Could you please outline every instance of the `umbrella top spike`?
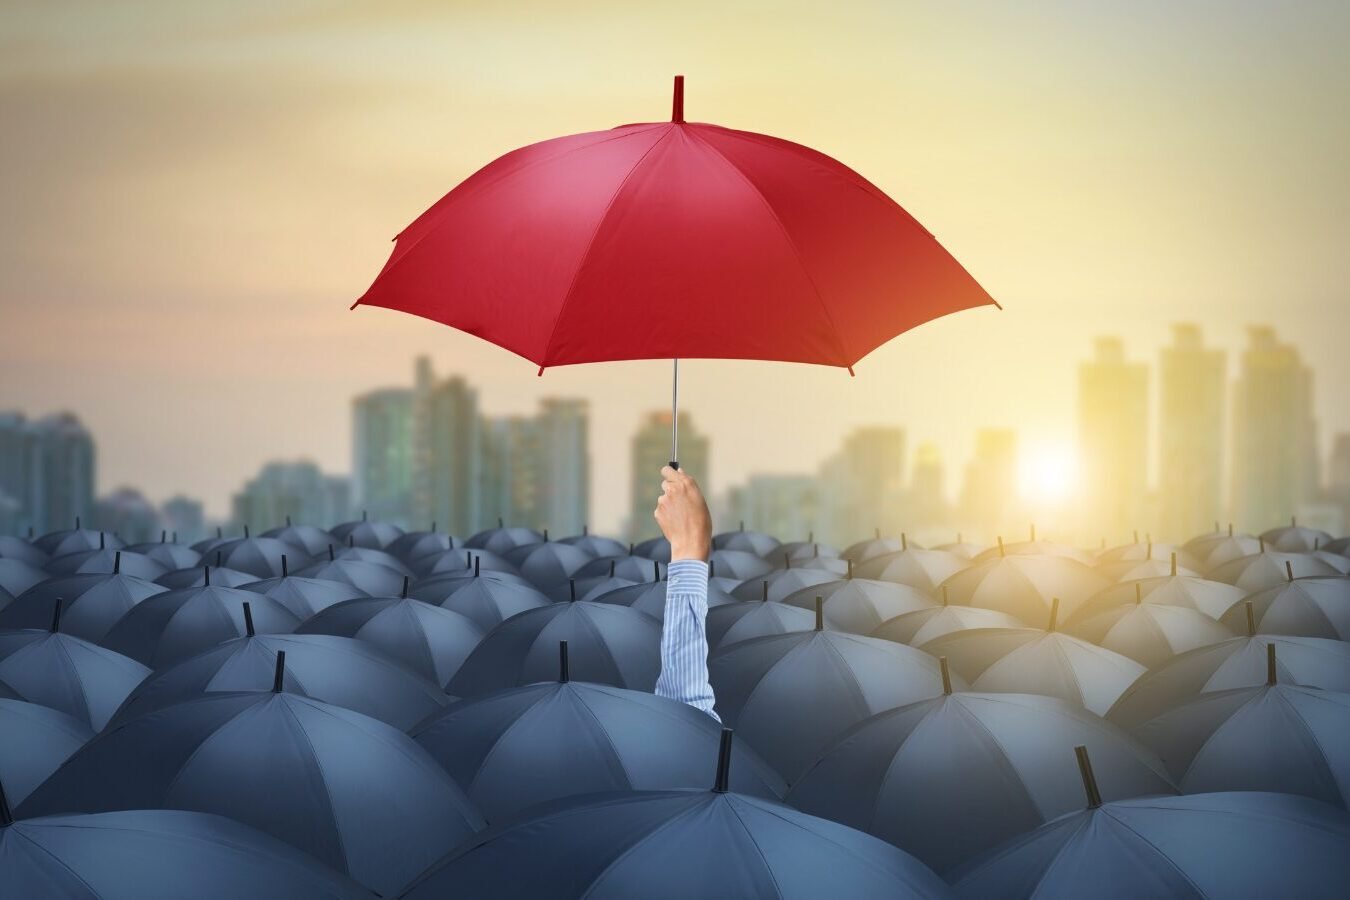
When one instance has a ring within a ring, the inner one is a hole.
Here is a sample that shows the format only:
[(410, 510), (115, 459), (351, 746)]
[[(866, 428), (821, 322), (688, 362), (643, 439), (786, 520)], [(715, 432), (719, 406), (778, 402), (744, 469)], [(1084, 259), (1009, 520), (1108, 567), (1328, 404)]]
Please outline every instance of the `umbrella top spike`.
[(1227, 526), (1227, 535), (1232, 538), (1233, 535), (1233, 523), (1229, 522)]
[(62, 598), (58, 597), (55, 600), (51, 630), (52, 634), (59, 633), (62, 613)]
[(222, 526), (216, 526), (216, 535), (217, 539), (223, 538), (223, 530)]
[(946, 656), (941, 656), (938, 659), (944, 695), (949, 695), (953, 694), (948, 661)]
[(281, 559), (282, 577), (289, 577), (288, 566), (288, 557), (286, 554), (282, 554)]
[(854, 562), (852, 558), (849, 558), (846, 562), (847, 566), (846, 577), (847, 580), (852, 580), (854, 576)]
[(1147, 560), (1152, 560), (1153, 545), (1150, 539), (1147, 543), (1146, 556)]
[(0, 782), (0, 827), (5, 827), (13, 823), (13, 817), (4, 791), (3, 784)]
[(1053, 632), (1056, 630), (1060, 601), (1058, 597), (1052, 598), (1047, 628), (1047, 632)]
[(661, 580), (660, 567), (659, 561), (653, 559), (652, 563), (653, 571), (653, 582), (657, 582)]
[(1294, 575), (1292, 569), (1292, 560), (1286, 560), (1285, 565), (1287, 580), (1291, 582), (1294, 580)]
[(362, 512), (362, 521), (364, 522), (368, 520), (367, 510), (363, 509)]
[(729, 789), (729, 773), (734, 730), (724, 727), (721, 732), (718, 761), (715, 782), (712, 790), (716, 793), (727, 793)]
[(815, 620), (814, 631), (823, 631), (823, 606), (824, 598), (820, 595), (816, 595), (815, 600)]
[(945, 583), (941, 585), (942, 597), (942, 604), (945, 608), (949, 603), (948, 591), (948, 587)]
[(708, 561), (709, 577), (712, 578), (716, 577), (715, 574), (715, 560), (710, 558)]
[(1142, 602), (1142, 592), (1141, 585), (1136, 581), (1134, 585), (1135, 601), (1136, 605), (1140, 605)]
[(207, 566), (203, 566), (203, 570), (204, 586), (210, 586), (210, 565), (205, 565)]
[(1086, 746), (1079, 745), (1074, 748), (1087, 800), (1088, 808), (1093, 809), (1099, 808), (1102, 804), (1102, 800)]
[(685, 123), (684, 112), (684, 75), (674, 75), (672, 106), (672, 123), (681, 124)]
[(120, 574), (121, 558), (121, 551), (115, 551), (114, 557), (113, 574)]
[(542, 532), (544, 542), (549, 542), (550, 540), (549, 535), (549, 531), (547, 527), (545, 527)]
[(99, 533), (99, 549), (101, 550), (105, 549), (105, 533), (101, 530)]
[(1036, 543), (1036, 527), (1034, 523), (1030, 523), (1030, 539), (1032, 543)]
[(791, 569), (791, 557), (789, 553), (784, 553), (783, 557), (784, 561), (784, 569)]
[(902, 531), (900, 536), (901, 538), (901, 542), (902, 550), (908, 550), (907, 539), (907, 533)]
[(1297, 526), (1297, 520), (1296, 516), (1291, 516), (1290, 523), (1291, 527), (1296, 528)]
[(769, 590), (769, 582), (763, 579), (762, 583), (761, 602), (767, 602)]
[(167, 535), (167, 530), (161, 530), (161, 538), (160, 543), (166, 543)]
[(243, 533), (246, 540), (250, 537), (250, 532), (249, 527), (246, 523), (243, 527)]
[(610, 578), (613, 578), (615, 574), (616, 561), (612, 559), (610, 561), (608, 574)]
[(256, 636), (255, 627), (250, 602), (245, 602), (242, 604), (246, 635), (252, 637)]
[(350, 533), (347, 536), (347, 541), (349, 548), (354, 547), (354, 534)]
[(473, 567), (474, 577), (480, 577), (481, 556), (474, 556), (474, 563)]
[(1276, 648), (1274, 642), (1267, 644), (1267, 685), (1273, 686), (1277, 684), (1277, 671)]
[(998, 536), (997, 540), (999, 555), (1002, 559), (1006, 555), (1003, 541), (1002, 536)]
[(410, 576), (404, 574), (400, 596), (402, 600), (407, 598), (410, 580)]
[(274, 678), (273, 689), (273, 693), (282, 693), (284, 689), (285, 661), (286, 655), (285, 651), (278, 651), (277, 655)]
[(335, 560), (335, 554), (333, 545), (330, 542), (328, 545), (328, 554), (330, 562)]
[(567, 683), (570, 679), (568, 649), (568, 640), (559, 640), (559, 683)]
[(81, 530), (81, 517), (77, 515), (75, 518), (75, 530)]
[(1177, 574), (1177, 555), (1175, 551), (1170, 554), (1170, 573), (1174, 578)]
[(436, 533), (437, 529), (437, 522), (433, 520), (430, 524), (430, 529), (429, 529), (432, 534)]
[(1248, 632), (1249, 636), (1256, 636), (1256, 627), (1253, 601), (1247, 600), (1245, 603), (1245, 609)]
[(582, 536), (588, 536), (589, 534), (588, 524), (583, 524), (582, 529)]
[(223, 551), (217, 549), (215, 559), (215, 563), (216, 567), (222, 567), (223, 563)]
[(576, 594), (576, 585), (575, 578), (568, 578), (569, 586), (569, 600), (574, 602), (577, 599)]

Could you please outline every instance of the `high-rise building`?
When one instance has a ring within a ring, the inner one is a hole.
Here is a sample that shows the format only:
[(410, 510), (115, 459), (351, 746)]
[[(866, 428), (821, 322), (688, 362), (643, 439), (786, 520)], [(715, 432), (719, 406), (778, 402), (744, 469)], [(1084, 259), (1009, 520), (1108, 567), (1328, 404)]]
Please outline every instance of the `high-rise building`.
[[(670, 461), (672, 415), (667, 411), (648, 413), (632, 440), (630, 482), (630, 509), (626, 531), (631, 540), (639, 540), (654, 536), (660, 531), (652, 515), (660, 489), (660, 469)], [(711, 495), (712, 485), (709, 468), (709, 440), (697, 431), (688, 413), (680, 412), (678, 421), (680, 465), (699, 481), (705, 495)]]
[(905, 505), (906, 517), (909, 521), (905, 526), (912, 530), (932, 526), (944, 525), (949, 522), (950, 514), (945, 493), (944, 472), (939, 451), (936, 445), (930, 442), (925, 442), (917, 447), (912, 475)]
[(160, 511), (138, 490), (130, 487), (122, 487), (96, 501), (92, 517), (95, 527), (115, 534), (126, 543), (140, 543), (158, 539), (161, 531)]
[(1340, 530), (1344, 532), (1350, 529), (1350, 432), (1342, 432), (1334, 436), (1331, 454), (1328, 461), (1326, 494), (1328, 503), (1339, 510), (1342, 525)]
[(974, 454), (965, 470), (960, 503), (962, 518), (967, 525), (990, 539), (1001, 533), (1010, 533), (1012, 528), (1021, 526), (1015, 520), (1018, 461), (1016, 432), (1010, 429), (985, 428), (977, 431)]
[(1177, 543), (1210, 530), (1214, 522), (1224, 517), (1222, 497), (1224, 405), (1226, 389), (1226, 362), (1223, 350), (1203, 348), (1200, 329), (1191, 323), (1174, 325), (1172, 346), (1162, 349), (1160, 364), (1159, 481), (1161, 523), (1156, 532)]
[(846, 545), (879, 530), (888, 534), (897, 533), (906, 526), (907, 512), (904, 506), (904, 474), (906, 466), (906, 437), (903, 429), (876, 426), (856, 429), (845, 440), (843, 447), (823, 464), (821, 472), (821, 511), (823, 539)]
[(1146, 506), (1148, 487), (1148, 366), (1126, 361), (1122, 342), (1117, 338), (1105, 337), (1096, 339), (1094, 359), (1080, 365), (1078, 405), (1079, 451), (1082, 482), (1079, 497), (1087, 528), (1120, 534), (1139, 527)]
[(96, 452), (92, 436), (73, 413), (59, 413), (28, 423), (20, 413), (0, 415), (0, 494), (10, 497), (10, 507), (17, 507), (17, 518), (40, 533), (74, 526), (76, 517), (89, 517), (93, 510)]
[(203, 538), (206, 532), (203, 504), (199, 501), (180, 494), (171, 498), (161, 506), (161, 515), (164, 529), (177, 536), (177, 540), (182, 543), (191, 544)]
[(578, 533), (590, 522), (590, 459), (588, 437), (588, 405), (585, 400), (572, 398), (545, 398), (541, 403), (535, 426), (537, 431), (535, 493), (538, 519), (544, 527), (554, 528), (560, 534)]
[(1233, 520), (1241, 528), (1258, 532), (1288, 521), (1302, 505), (1317, 498), (1320, 464), (1316, 447), (1316, 427), (1312, 412), (1312, 373), (1302, 362), (1296, 348), (1279, 342), (1272, 327), (1260, 326), (1249, 328), (1249, 345), (1240, 357), (1240, 369), (1233, 396), (1233, 465), (1232, 494)]
[(307, 460), (293, 461), (275, 461), (264, 464), (258, 474), (248, 481), (232, 501), (232, 521), (237, 530), (247, 525), (258, 532), (281, 524), (289, 517), (293, 522), (331, 526), (350, 517), (350, 481), (345, 477), (325, 475), (316, 464)]
[(742, 522), (747, 529), (765, 532), (785, 540), (804, 540), (821, 528), (820, 516), (821, 482), (816, 476), (802, 474), (764, 474), (751, 476), (745, 484), (729, 489), (726, 496), (724, 529), (737, 527)]
[(499, 519), (506, 525), (536, 528), (547, 527), (539, 518), (536, 500), (536, 481), (539, 475), (537, 460), (539, 456), (539, 431), (535, 419), (525, 416), (506, 416), (487, 420), (484, 425), (483, 513), (490, 521), (489, 526)]
[(458, 535), (468, 535), (488, 525), (482, 505), (483, 491), (483, 440), (477, 394), (462, 377), (454, 376), (424, 388), (419, 379), (418, 414), (423, 417), (415, 426), (415, 432), (423, 442), (414, 457), (420, 469), (415, 476), (414, 522), (436, 522), (439, 529)]
[(353, 400), (353, 504), (371, 518), (388, 521), (407, 527), (411, 526), (414, 455), (414, 390), (405, 388), (388, 388), (361, 395)]

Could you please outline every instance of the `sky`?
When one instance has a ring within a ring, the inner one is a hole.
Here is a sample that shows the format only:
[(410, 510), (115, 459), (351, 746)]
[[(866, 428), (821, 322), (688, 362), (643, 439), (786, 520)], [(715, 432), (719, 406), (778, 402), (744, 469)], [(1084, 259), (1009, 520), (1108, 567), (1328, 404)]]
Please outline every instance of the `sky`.
[(863, 174), (916, 216), (1002, 304), (947, 317), (898, 337), (858, 364), (856, 380), (832, 368), (694, 360), (682, 366), (681, 401), (712, 439), (711, 482), (717, 491), (755, 471), (812, 471), (856, 425), (894, 424), (941, 449), (953, 489), (980, 426), (1017, 427), (1027, 457), (1061, 458), (1074, 440), (1075, 371), (1099, 333), (1123, 336), (1129, 358), (1154, 363), (1174, 321), (1197, 321), (1235, 367), (1247, 323), (1270, 322), (1316, 368), (1316, 411), (1324, 445), (1350, 425), (1346, 238), (1349, 224), (1350, 5), (1334, 2), (773, 2), (261, 2), (202, 3), (3, 0), (0, 50), (0, 409), (77, 412), (99, 440), (101, 491), (132, 483), (156, 501), (184, 491), (224, 515), (232, 492), (267, 459), (310, 457), (332, 472), (350, 469), (351, 397), (372, 388), (410, 383), (413, 356), (428, 353), (441, 372), (467, 375), (489, 414), (527, 412), (546, 394), (591, 399), (595, 527), (616, 528), (626, 506), (628, 443), (642, 413), (669, 400), (669, 363), (656, 361), (555, 369), (538, 379), (531, 364), (465, 334), (383, 309), (348, 310), (386, 260), (393, 235), (457, 183), (496, 156), (537, 139), (668, 117), (671, 75), (686, 75), (686, 117), (789, 138), (830, 154)]

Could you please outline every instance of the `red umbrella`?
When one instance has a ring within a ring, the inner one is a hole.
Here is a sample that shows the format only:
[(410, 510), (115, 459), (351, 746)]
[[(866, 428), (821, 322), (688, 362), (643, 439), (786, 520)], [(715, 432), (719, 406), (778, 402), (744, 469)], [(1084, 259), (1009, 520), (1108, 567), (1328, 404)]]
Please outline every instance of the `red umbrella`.
[(380, 306), (419, 315), (474, 334), (546, 367), (603, 361), (663, 358), (687, 357), (791, 361), (849, 368), (883, 342), (934, 317), (995, 302), (923, 227), (878, 188), (834, 159), (790, 141), (683, 119), (683, 76), (676, 76), (672, 119), (568, 136), (530, 145), (502, 156), (465, 180), (398, 235), (392, 256), (357, 305)]

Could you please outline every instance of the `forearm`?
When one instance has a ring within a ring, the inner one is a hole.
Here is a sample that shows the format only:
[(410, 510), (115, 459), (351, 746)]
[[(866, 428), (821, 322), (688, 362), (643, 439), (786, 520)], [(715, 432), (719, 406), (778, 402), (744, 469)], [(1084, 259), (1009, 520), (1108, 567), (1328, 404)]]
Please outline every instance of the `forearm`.
[(668, 566), (664, 621), (661, 642), (662, 669), (654, 692), (658, 695), (689, 704), (720, 720), (714, 709), (714, 695), (708, 679), (707, 660), (708, 649), (705, 627), (708, 591), (708, 564), (702, 560), (684, 559), (674, 561)]

